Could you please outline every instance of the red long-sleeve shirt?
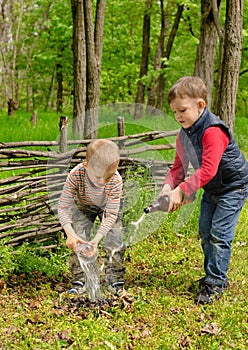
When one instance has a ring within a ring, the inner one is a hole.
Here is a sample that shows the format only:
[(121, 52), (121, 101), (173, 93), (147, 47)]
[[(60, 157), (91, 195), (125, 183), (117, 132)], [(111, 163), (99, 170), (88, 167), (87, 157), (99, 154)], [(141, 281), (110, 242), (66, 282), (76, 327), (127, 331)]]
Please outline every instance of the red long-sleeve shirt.
[(179, 134), (176, 141), (176, 154), (173, 166), (165, 178), (164, 183), (169, 185), (173, 189), (180, 185), (181, 190), (185, 193), (186, 196), (189, 196), (208, 183), (216, 175), (221, 158), (229, 142), (229, 137), (221, 128), (217, 126), (206, 128), (202, 140), (202, 146), (203, 150), (202, 155), (202, 164), (192, 175), (185, 180), (186, 173), (189, 165), (189, 161), (184, 151), (182, 144), (181, 145)]

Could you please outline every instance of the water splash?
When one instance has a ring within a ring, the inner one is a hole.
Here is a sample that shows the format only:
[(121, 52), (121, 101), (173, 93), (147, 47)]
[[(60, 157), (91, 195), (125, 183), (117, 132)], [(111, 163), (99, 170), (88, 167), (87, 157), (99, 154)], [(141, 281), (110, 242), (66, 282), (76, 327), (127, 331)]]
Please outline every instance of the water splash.
[(86, 287), (86, 291), (87, 289), (89, 299), (94, 302), (99, 300), (101, 299), (100, 290), (100, 270), (98, 265), (96, 261), (92, 263), (88, 263), (84, 262), (82, 258), (78, 255), (78, 259), (81, 267), (84, 273), (85, 273)]
[(109, 257), (109, 262), (112, 263), (113, 261), (114, 254), (119, 250), (116, 248), (115, 248), (111, 250), (111, 253)]
[(142, 215), (136, 222), (132, 221), (131, 224), (132, 225), (134, 226), (134, 232), (136, 233), (138, 230), (139, 226), (142, 222), (144, 219), (146, 215), (146, 213), (143, 213)]

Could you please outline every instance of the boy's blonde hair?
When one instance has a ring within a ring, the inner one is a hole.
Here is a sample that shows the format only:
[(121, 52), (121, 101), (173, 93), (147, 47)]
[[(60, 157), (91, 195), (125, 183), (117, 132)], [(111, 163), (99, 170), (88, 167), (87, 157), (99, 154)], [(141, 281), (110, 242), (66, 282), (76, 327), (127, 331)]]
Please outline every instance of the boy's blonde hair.
[(89, 164), (89, 162), (94, 166), (98, 166), (98, 167), (106, 170), (107, 169), (117, 167), (119, 163), (120, 159), (120, 154), (118, 146), (113, 142), (109, 140), (105, 139), (101, 139), (94, 141), (89, 144), (86, 151), (86, 160)]
[(183, 98), (184, 96), (188, 96), (191, 98), (200, 98), (204, 100), (207, 106), (207, 94), (208, 94), (206, 86), (202, 79), (196, 76), (185, 76), (176, 81), (176, 82), (171, 88), (168, 93), (168, 97), (167, 98), (169, 104), (177, 97)]

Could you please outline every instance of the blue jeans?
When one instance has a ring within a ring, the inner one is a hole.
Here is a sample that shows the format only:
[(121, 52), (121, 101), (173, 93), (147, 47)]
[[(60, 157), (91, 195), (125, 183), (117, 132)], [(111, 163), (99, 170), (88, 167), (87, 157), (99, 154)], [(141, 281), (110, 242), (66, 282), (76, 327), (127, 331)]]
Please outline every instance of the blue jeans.
[(234, 231), (237, 224), (239, 215), (248, 195), (248, 186), (244, 187), (244, 188), (231, 191), (225, 194), (219, 195), (212, 195), (206, 192), (204, 192), (201, 202), (201, 209), (199, 223), (199, 233), (201, 240), (202, 247), (204, 255), (204, 268), (206, 276), (205, 281), (221, 286), (223, 285), (223, 281), (227, 281), (227, 273), (231, 256), (231, 245), (234, 238)]

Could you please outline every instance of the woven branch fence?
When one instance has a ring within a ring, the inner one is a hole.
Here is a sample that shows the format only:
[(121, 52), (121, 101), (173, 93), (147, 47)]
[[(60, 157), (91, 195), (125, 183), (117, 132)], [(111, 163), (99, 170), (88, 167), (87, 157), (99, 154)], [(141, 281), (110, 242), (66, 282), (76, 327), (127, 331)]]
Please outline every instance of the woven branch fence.
[[(60, 117), (60, 141), (35, 141), (0, 143), (0, 238), (4, 244), (15, 246), (21, 245), (25, 241), (46, 249), (54, 248), (58, 246), (63, 236), (63, 232), (56, 215), (56, 205), (68, 173), (75, 165), (84, 160), (87, 146), (92, 140), (67, 140), (67, 133), (68, 121), (67, 117)], [(118, 118), (118, 137), (109, 138), (119, 145), (121, 157), (119, 171), (124, 178), (127, 169), (136, 169), (140, 167), (149, 168), (154, 181), (162, 181), (171, 164), (164, 160), (154, 160), (142, 158), (142, 155), (152, 152), (175, 149), (175, 144), (167, 141), (160, 144), (151, 144), (153, 140), (173, 138), (178, 134), (178, 130), (168, 132), (154, 131), (131, 135), (124, 135), (124, 118)]]

